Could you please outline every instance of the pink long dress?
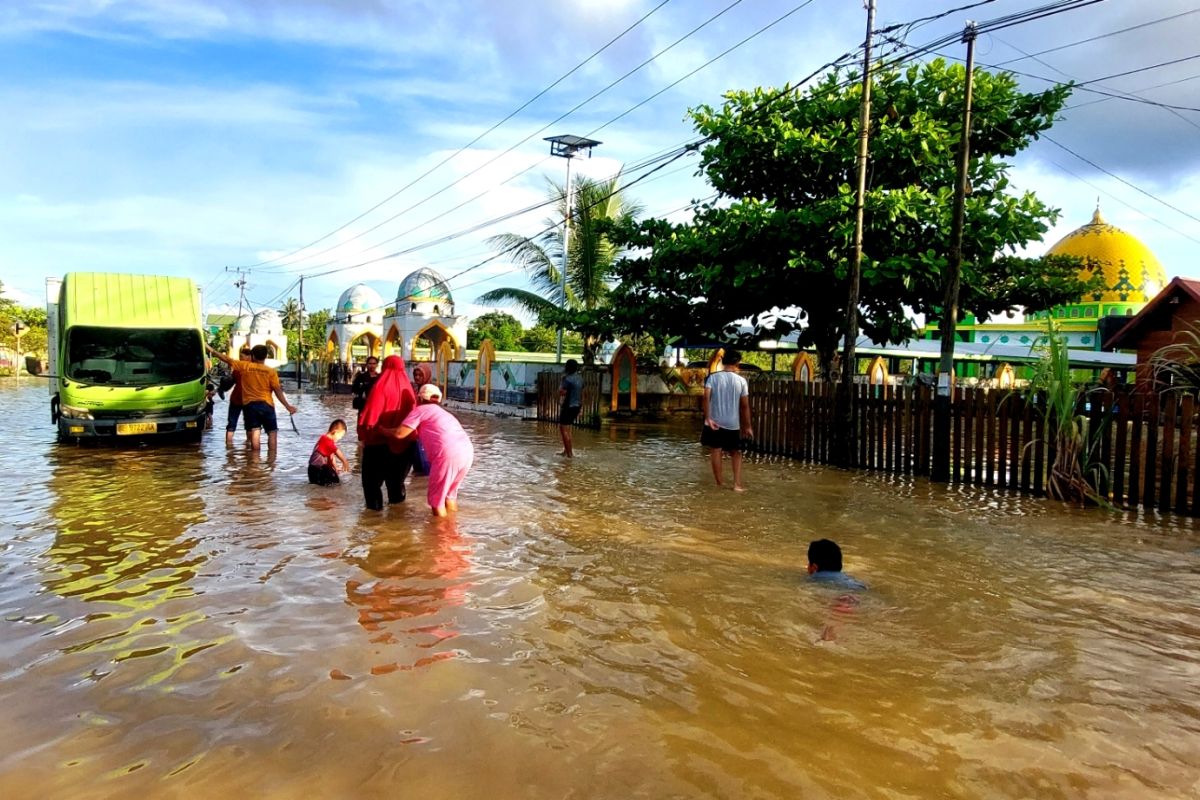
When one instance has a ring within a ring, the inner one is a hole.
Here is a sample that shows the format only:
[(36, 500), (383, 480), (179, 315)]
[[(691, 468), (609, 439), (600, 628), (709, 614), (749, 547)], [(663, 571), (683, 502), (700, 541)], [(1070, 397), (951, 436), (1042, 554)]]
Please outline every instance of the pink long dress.
[(430, 464), (427, 496), (429, 505), (435, 510), (444, 507), (447, 499), (456, 500), (460, 486), (472, 464), (474, 455), (473, 446), (467, 434), (455, 417), (439, 405), (432, 403), (418, 405), (404, 420), (402, 426), (414, 430)]

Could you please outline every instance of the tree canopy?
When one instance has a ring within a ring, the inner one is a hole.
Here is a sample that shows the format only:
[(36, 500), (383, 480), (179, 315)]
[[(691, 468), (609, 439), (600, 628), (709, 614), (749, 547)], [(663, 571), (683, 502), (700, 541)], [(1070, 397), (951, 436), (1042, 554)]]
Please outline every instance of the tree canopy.
[[(594, 321), (604, 332), (684, 336), (687, 340), (739, 340), (744, 344), (801, 330), (800, 345), (816, 347), (826, 370), (845, 331), (847, 280), (854, 229), (856, 134), (862, 88), (852, 74), (833, 72), (801, 93), (761, 89), (729, 92), (721, 109), (703, 106), (689, 112), (699, 133), (705, 137), (700, 166), (719, 199), (700, 206), (691, 222), (678, 224), (659, 219), (618, 222), (608, 233), (617, 246), (639, 254), (619, 261), (612, 270), (617, 281), (607, 310)], [(915, 334), (914, 314), (938, 318), (949, 251), (957, 150), (961, 131), (965, 68), (938, 61), (875, 73), (860, 302), (862, 331), (878, 342), (900, 342)], [(1023, 258), (1017, 253), (1046, 232), (1059, 213), (1029, 192), (1019, 193), (1009, 183), (1006, 162), (1050, 126), (1069, 94), (1069, 86), (1022, 94), (1012, 74), (977, 71), (965, 218), (960, 311), (980, 318), (1019, 307), (1038, 310), (1078, 299), (1093, 283), (1079, 278), (1080, 262), (1067, 257)], [(751, 331), (738, 337), (734, 325), (748, 319)]]
[(496, 349), (508, 351), (523, 350), (522, 340), (524, 331), (522, 324), (515, 316), (502, 311), (492, 311), (471, 319), (468, 329), (467, 348), (477, 349), (484, 339), (491, 339)]
[(21, 338), (21, 351), (26, 354), (41, 356), (45, 356), (47, 347), (47, 323), (45, 308), (21, 306), (11, 298), (4, 296), (3, 282), (0, 282), (0, 346), (15, 349), (17, 342), (16, 336), (12, 331), (13, 324), (19, 320), (26, 326)]

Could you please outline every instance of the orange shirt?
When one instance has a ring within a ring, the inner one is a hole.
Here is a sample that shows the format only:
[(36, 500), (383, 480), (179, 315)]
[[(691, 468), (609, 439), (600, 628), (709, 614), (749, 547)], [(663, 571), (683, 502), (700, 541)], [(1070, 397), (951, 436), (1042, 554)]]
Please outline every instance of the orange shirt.
[(273, 405), (272, 391), (280, 388), (280, 383), (276, 371), (262, 363), (252, 362), (236, 361), (231, 365), (238, 380), (238, 385), (241, 391), (243, 406), (255, 402), (265, 402)]

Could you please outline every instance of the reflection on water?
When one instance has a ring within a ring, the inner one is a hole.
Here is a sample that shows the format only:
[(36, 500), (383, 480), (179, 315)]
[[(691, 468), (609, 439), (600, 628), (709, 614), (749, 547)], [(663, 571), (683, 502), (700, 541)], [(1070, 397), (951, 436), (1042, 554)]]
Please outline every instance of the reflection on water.
[[(356, 480), (331, 488), (306, 484), (306, 455), (330, 419), (350, 413), (342, 399), (301, 398), (300, 437), (284, 430), (277, 459), (208, 437), (202, 447), (102, 449), (56, 446), (45, 418), (44, 386), (0, 386), (0, 413), (9, 441), (0, 463), (13, 482), (0, 498), (0, 785), (3, 797), (414, 796), (443, 797), (1193, 797), (1200, 788), (1200, 551), (1190, 519), (1075, 510), (999, 492), (822, 469), (774, 459), (749, 459), (746, 495), (715, 491), (691, 429), (618, 425), (577, 435), (578, 458), (558, 460), (555, 427), (464, 415), (478, 452), (456, 521), (432, 521), (423, 503), (365, 512)], [(804, 579), (806, 544), (825, 535), (843, 544), (849, 570), (872, 586), (854, 605)]]

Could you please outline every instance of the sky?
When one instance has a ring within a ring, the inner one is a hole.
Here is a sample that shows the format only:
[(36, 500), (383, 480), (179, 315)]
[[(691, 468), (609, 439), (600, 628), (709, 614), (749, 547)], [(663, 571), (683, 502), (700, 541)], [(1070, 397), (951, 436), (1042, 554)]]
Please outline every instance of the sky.
[[(570, 133), (602, 141), (590, 157), (572, 160), (574, 174), (606, 179), (624, 168), (626, 181), (642, 174), (637, 165), (696, 138), (686, 111), (701, 104), (718, 106), (725, 91), (791, 83), (860, 44), (866, 27), (862, 0), (194, 0), (6, 0), (0, 11), (0, 274), (6, 295), (33, 306), (43, 304), (45, 278), (80, 269), (189, 276), (203, 287), (208, 308), (239, 302), (236, 267), (249, 267), (245, 297), (253, 308), (280, 305), (303, 274), (307, 309), (331, 308), (344, 289), (363, 281), (390, 301), (405, 274), (429, 266), (448, 278), (459, 313), (479, 314), (478, 295), (496, 287), (525, 285), (521, 270), (493, 255), (486, 238), (504, 232), (534, 234), (544, 227), (547, 209), (517, 213), (546, 200), (549, 182), (563, 183), (567, 162), (551, 155), (543, 137)], [(1085, 87), (1151, 102), (1136, 102), (1078, 89), (1050, 135), (1013, 159), (1012, 182), (1062, 210), (1036, 254), (1090, 219), (1098, 201), (1107, 220), (1141, 238), (1171, 275), (1200, 276), (1200, 112), (1151, 104), (1200, 108), (1200, 14), (1195, 0), (1105, 0), (1086, 7), (983, 36), (977, 43), (977, 62), (1020, 71), (1023, 88), (1039, 91), (1055, 80), (1099, 81)], [(638, 181), (627, 193), (651, 215), (683, 219), (689, 202), (710, 196), (693, 155)], [(907, 36), (912, 45), (1051, 0), (999, 0), (927, 23)], [(878, 0), (877, 29), (970, 4), (973, 0)], [(961, 58), (965, 48), (956, 43), (942, 52)]]

